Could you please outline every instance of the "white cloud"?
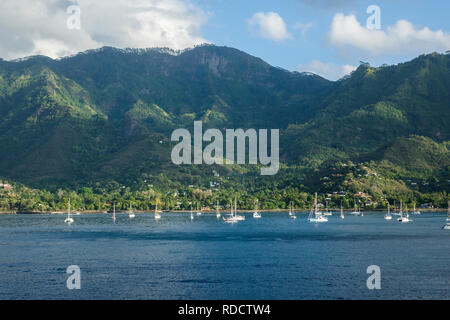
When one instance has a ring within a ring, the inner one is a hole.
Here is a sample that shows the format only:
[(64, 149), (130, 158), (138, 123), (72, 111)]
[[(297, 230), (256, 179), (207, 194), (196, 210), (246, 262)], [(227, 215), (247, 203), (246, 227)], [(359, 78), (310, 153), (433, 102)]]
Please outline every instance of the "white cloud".
[(294, 24), (293, 28), (297, 30), (300, 30), (303, 38), (305, 38), (307, 30), (311, 28), (313, 24), (310, 22), (306, 23), (302, 23), (298, 22)]
[(386, 31), (382, 30), (370, 30), (364, 27), (359, 23), (354, 15), (346, 15), (339, 13), (334, 16), (328, 36), (331, 44), (341, 48), (348, 46), (352, 46), (370, 53), (374, 55), (391, 54), (402, 54), (409, 53), (420, 54), (435, 51), (448, 50), (450, 47), (450, 34), (441, 30), (433, 31), (426, 27), (421, 29), (416, 27), (408, 21), (404, 20), (399, 20), (395, 25), (387, 27)]
[[(201, 29), (207, 18), (207, 14), (187, 0), (51, 0), (1, 0), (0, 5), (0, 57), (9, 59), (37, 54), (47, 55), (54, 58), (105, 45), (119, 47), (169, 47), (175, 49), (181, 49), (203, 43), (208, 42), (201, 37)], [(65, 11), (69, 6), (74, 4), (79, 6), (81, 10), (81, 30), (69, 30), (66, 25), (69, 14)]]
[(247, 22), (250, 27), (252, 33), (260, 37), (268, 39), (275, 41), (282, 41), (288, 39), (293, 39), (292, 35), (287, 31), (286, 25), (282, 17), (278, 13), (274, 12), (258, 12), (253, 15)]
[(299, 66), (298, 70), (301, 72), (310, 72), (321, 76), (327, 79), (332, 80), (338, 80), (344, 76), (349, 74), (357, 68), (357, 67), (350, 65), (338, 65), (331, 63), (325, 63), (315, 60), (310, 63), (306, 65)]

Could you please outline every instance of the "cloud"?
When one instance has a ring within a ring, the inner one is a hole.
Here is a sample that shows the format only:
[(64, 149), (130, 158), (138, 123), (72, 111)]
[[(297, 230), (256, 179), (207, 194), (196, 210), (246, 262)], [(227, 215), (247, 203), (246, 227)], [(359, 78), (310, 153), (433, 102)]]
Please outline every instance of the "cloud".
[[(187, 0), (75, 0), (1, 0), (0, 5), (0, 57), (10, 59), (37, 54), (47, 55), (54, 58), (106, 45), (118, 47), (169, 47), (175, 49), (181, 49), (203, 43), (208, 42), (201, 37), (201, 29), (207, 19), (207, 14)], [(67, 28), (67, 21), (70, 15), (66, 11), (70, 5), (78, 5), (81, 11), (81, 30)]]
[(302, 65), (297, 68), (301, 72), (308, 72), (316, 74), (330, 80), (338, 80), (344, 76), (349, 74), (357, 68), (357, 67), (350, 65), (338, 65), (331, 63), (325, 63), (315, 60), (310, 63), (306, 65)]
[(311, 28), (313, 24), (310, 22), (304, 24), (299, 22), (296, 22), (293, 27), (296, 30), (300, 30), (303, 38), (305, 38), (307, 30)]
[(247, 22), (250, 27), (251, 32), (257, 36), (279, 42), (284, 40), (293, 38), (291, 34), (287, 30), (285, 22), (279, 14), (275, 12), (258, 12), (253, 15)]
[(409, 53), (420, 54), (435, 51), (448, 50), (450, 47), (450, 34), (446, 33), (441, 30), (433, 31), (426, 27), (421, 29), (417, 28), (411, 23), (405, 20), (399, 20), (395, 25), (387, 27), (386, 31), (382, 30), (370, 30), (364, 27), (359, 23), (354, 15), (346, 15), (339, 13), (334, 16), (328, 36), (329, 41), (331, 44), (343, 49), (348, 46), (352, 46), (375, 55), (390, 54), (404, 54)]

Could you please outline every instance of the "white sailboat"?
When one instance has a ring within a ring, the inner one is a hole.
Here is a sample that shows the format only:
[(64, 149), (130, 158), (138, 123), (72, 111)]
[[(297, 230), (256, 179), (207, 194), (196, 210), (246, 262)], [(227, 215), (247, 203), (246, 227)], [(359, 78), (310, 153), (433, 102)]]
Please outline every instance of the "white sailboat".
[(342, 205), (342, 201), (341, 200), (340, 213), (340, 218), (343, 219), (345, 218), (343, 209)]
[(233, 202), (231, 199), (230, 206), (230, 213), (228, 217), (223, 217), (224, 222), (227, 223), (234, 223), (238, 222), (237, 218), (236, 220), (233, 214)]
[(234, 210), (234, 214), (235, 218), (239, 221), (241, 221), (245, 220), (245, 216), (243, 215), (238, 215), (237, 212), (237, 197), (235, 197)]
[(192, 205), (191, 203), (190, 210), (190, 219), (191, 221), (194, 220), (194, 215), (192, 209)]
[(291, 202), (290, 201), (289, 215), (291, 219), (296, 219), (296, 217), (293, 207), (293, 203)]
[(386, 215), (384, 217), (385, 220), (392, 220), (392, 216), (390, 212), (390, 205), (388, 202), (388, 211)]
[(253, 214), (253, 218), (261, 218), (261, 214), (258, 211), (258, 199), (256, 199), (255, 202), (255, 206)]
[(158, 206), (156, 201), (155, 208), (155, 220), (157, 220), (161, 219), (160, 211), (158, 211)]
[(413, 221), (409, 218), (409, 216), (407, 206), (405, 203), (405, 213), (403, 213), (402, 204), (402, 202), (401, 201), (400, 208), (400, 216), (397, 220), (399, 221), (397, 222), (405, 223)]
[(443, 227), (444, 230), (450, 230), (450, 201), (448, 201), (448, 210), (447, 214), (446, 223)]
[(324, 213), (322, 214), (325, 216), (332, 216), (332, 212), (329, 211), (328, 206), (328, 200), (326, 200), (326, 209)]
[(202, 212), (200, 208), (200, 211), (197, 204), (197, 206), (196, 215), (198, 216), (202, 215)]
[(394, 199), (394, 205), (392, 215), (399, 216), (401, 215), (399, 210), (397, 213), (396, 208), (396, 203)]
[(354, 201), (354, 211), (351, 212), (351, 214), (356, 215), (360, 215), (360, 212), (358, 208), (357, 209), (356, 201)]
[(216, 206), (216, 218), (219, 219), (220, 219), (221, 215), (219, 209), (219, 201), (217, 201)]
[(116, 219), (115, 204), (114, 202), (113, 207), (113, 212), (112, 219), (114, 223), (116, 221)]
[(63, 221), (66, 223), (70, 225), (70, 224), (74, 222), (74, 220), (71, 216), (71, 206), (70, 197), (69, 200), (68, 207), (68, 211), (67, 218)]
[(317, 193), (315, 193), (314, 207), (311, 211), (309, 215), (308, 219), (310, 222), (319, 223), (324, 222), (328, 222), (328, 218), (322, 215), (322, 213), (318, 211), (317, 200)]
[(239, 221), (245, 220), (245, 216), (242, 216), (236, 215), (237, 208), (236, 203), (237, 202), (235, 199), (234, 209), (234, 213), (233, 210), (233, 201), (231, 201), (230, 208), (230, 213), (229, 217), (225, 218), (225, 217), (223, 218), (224, 222), (229, 223), (235, 223)]
[(128, 214), (129, 214), (129, 218), (131, 219), (135, 218), (135, 214), (132, 209), (131, 202), (130, 204)]
[(414, 202), (413, 212), (412, 213), (416, 215), (420, 215), (421, 213), (421, 212), (416, 210), (416, 205)]

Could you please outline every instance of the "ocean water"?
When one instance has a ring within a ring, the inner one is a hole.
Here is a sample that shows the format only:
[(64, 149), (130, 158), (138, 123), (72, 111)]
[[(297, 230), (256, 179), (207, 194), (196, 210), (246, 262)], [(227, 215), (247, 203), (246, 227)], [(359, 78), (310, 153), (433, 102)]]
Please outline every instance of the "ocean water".
[[(161, 220), (155, 221), (152, 213), (136, 214), (136, 219), (129, 219), (127, 214), (118, 214), (114, 224), (109, 214), (74, 215), (75, 223), (70, 226), (64, 224), (65, 215), (0, 215), (0, 299), (432, 299), (450, 299), (450, 231), (441, 229), (445, 222), (445, 212), (427, 213), (412, 217), (413, 223), (401, 224), (395, 220), (385, 221), (382, 213), (365, 212), (364, 217), (348, 216), (343, 220), (333, 215), (326, 224), (312, 224), (307, 221), (307, 213), (298, 213), (296, 220), (289, 219), (287, 213), (262, 213), (262, 219), (253, 219), (249, 213), (246, 220), (235, 224), (225, 224), (213, 214), (204, 214), (191, 222), (188, 214), (164, 213)], [(77, 264), (81, 270), (81, 290), (69, 290), (66, 285), (67, 278), (66, 267)], [(366, 283), (369, 276), (366, 272), (368, 265), (379, 265), (381, 272), (381, 290), (368, 290)]]

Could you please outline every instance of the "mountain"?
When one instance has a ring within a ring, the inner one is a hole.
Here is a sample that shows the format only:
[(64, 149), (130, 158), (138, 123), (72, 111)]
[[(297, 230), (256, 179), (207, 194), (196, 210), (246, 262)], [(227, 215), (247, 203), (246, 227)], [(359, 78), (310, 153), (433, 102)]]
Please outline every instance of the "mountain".
[(286, 130), (285, 151), (289, 157), (308, 164), (321, 162), (335, 158), (344, 159), (357, 156), (374, 151), (399, 137), (407, 137), (411, 135), (418, 135), (428, 137), (439, 142), (448, 141), (450, 137), (450, 93), (448, 89), (450, 85), (450, 55), (431, 54), (418, 57), (412, 61), (394, 66), (374, 68), (363, 64), (348, 78), (335, 84), (334, 88), (319, 104), (320, 113), (302, 125), (292, 125)]
[[(107, 47), (56, 60), (40, 56), (14, 61), (0, 60), (0, 176), (40, 188), (77, 187), (108, 181), (127, 183), (149, 179), (166, 187), (179, 184), (209, 183), (211, 168), (199, 166), (174, 166), (170, 160), (170, 133), (177, 128), (192, 128), (193, 120), (202, 120), (205, 127), (223, 128), (279, 128), (283, 168), (281, 174), (271, 179), (279, 180), (302, 177), (314, 187), (316, 183), (314, 172), (325, 172), (335, 166), (335, 160), (371, 163), (372, 169), (392, 179), (429, 178), (448, 175), (448, 143), (450, 136), (450, 56), (438, 54), (424, 55), (403, 64), (374, 68), (364, 63), (347, 78), (332, 82), (312, 74), (285, 71), (236, 49), (206, 45), (183, 51), (164, 49), (119, 49)], [(214, 167), (224, 175), (253, 175), (252, 167)]]
[[(14, 62), (0, 61), (0, 139), (3, 157), (0, 161), (0, 175), (38, 185), (42, 183), (89, 182), (95, 172), (106, 178), (110, 174), (121, 176), (132, 167), (138, 169), (155, 163), (168, 162), (169, 151), (153, 152), (157, 141), (165, 140), (175, 128), (192, 126), (194, 119), (202, 119), (205, 127), (251, 127), (274, 128), (285, 127), (293, 121), (303, 122), (317, 112), (315, 105), (317, 96), (330, 89), (332, 84), (321, 77), (289, 72), (269, 65), (261, 60), (234, 49), (209, 46), (204, 46), (182, 52), (158, 49), (140, 50), (121, 50), (107, 47), (58, 60), (38, 56)], [(298, 112), (299, 106), (304, 112)]]

